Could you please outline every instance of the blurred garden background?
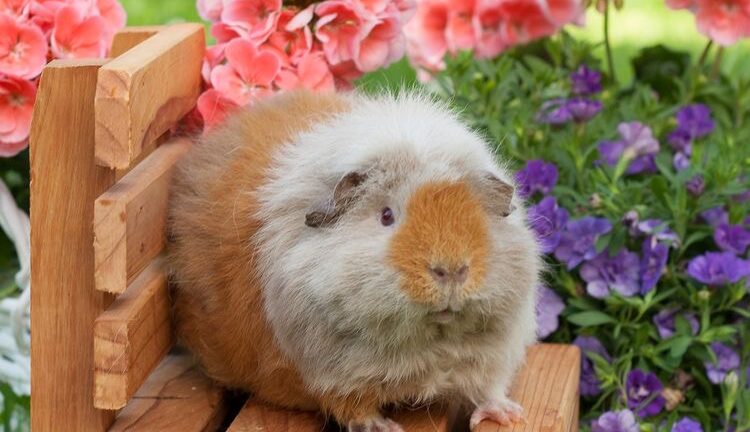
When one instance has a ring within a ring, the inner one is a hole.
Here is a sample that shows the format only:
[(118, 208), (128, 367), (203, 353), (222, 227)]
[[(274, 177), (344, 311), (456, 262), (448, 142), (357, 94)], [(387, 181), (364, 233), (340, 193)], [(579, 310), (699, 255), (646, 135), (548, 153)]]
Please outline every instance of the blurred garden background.
[[(435, 74), (428, 88), (459, 109), (470, 126), (479, 129), (520, 174), (517, 181), (528, 197), (530, 222), (542, 241), (556, 240), (547, 252), (549, 269), (539, 302), (540, 340), (578, 344), (587, 354), (583, 367), (582, 431), (750, 431), (750, 138), (750, 0), (726, 0), (721, 4), (745, 7), (747, 21), (725, 22), (715, 13), (712, 30), (734, 29), (734, 39), (721, 48), (696, 30), (696, 9), (720, 4), (706, 0), (591, 0), (585, 14), (585, 25), (565, 25), (579, 16), (568, 16), (538, 34), (512, 35), (513, 31), (533, 33), (534, 5), (552, 5), (553, 0), (514, 2), (522, 31), (511, 27), (509, 38), (475, 59), (443, 25), (441, 47), (429, 62), (424, 59), (431, 43), (424, 19), (412, 30), (410, 60)], [(356, 76), (355, 86), (369, 90), (415, 85), (418, 76), (407, 59), (394, 47), (406, 20), (399, 17), (385, 56), (367, 63), (368, 58), (344, 59), (326, 43), (318, 25), (323, 14), (318, 7), (305, 23), (292, 31), (278, 23), (277, 40), (265, 34), (253, 40), (246, 27), (237, 32), (217, 15), (212, 19), (227, 44), (206, 57), (203, 94), (189, 120), (201, 115), (207, 130), (232, 109), (255, 103), (254, 89), (265, 95), (291, 88), (346, 88)], [(0, 175), (21, 211), (29, 211), (29, 155), (26, 144), (38, 77), (45, 62), (54, 58), (106, 56), (106, 37), (91, 32), (92, 40), (62, 48), (53, 30), (68, 23), (29, 19), (35, 12), (11, 10), (19, 21), (5, 18), (6, 28), (38, 26), (35, 50), (17, 51), (33, 59), (20, 63), (0, 47)], [(202, 21), (194, 0), (120, 0), (130, 26)], [(5, 383), (0, 376), (0, 430), (28, 430), (28, 368), (24, 383)], [(19, 262), (12, 241), (0, 234), (0, 301), (20, 294)], [(254, 44), (278, 51), (262, 60), (273, 63), (274, 76), (261, 83), (239, 75), (230, 50), (252, 50), (252, 66), (261, 57)], [(609, 34), (615, 74), (610, 73), (603, 36), (605, 17), (594, 5), (610, 5)], [(291, 33), (304, 31), (315, 32), (316, 47), (285, 46)], [(109, 36), (124, 23), (117, 10), (103, 7), (95, 13), (109, 14)], [(408, 0), (386, 0), (399, 9), (379, 22), (414, 11)], [(0, 328), (0, 349), (17, 349), (7, 326)], [(581, 256), (571, 260), (569, 242), (582, 238)], [(285, 20), (304, 14), (284, 3)], [(205, 5), (223, 5), (220, 0), (202, 0), (204, 17), (211, 12)], [(427, 10), (440, 1), (417, 0), (417, 6)], [(467, 48), (483, 50), (478, 34)], [(446, 7), (459, 8), (461, 0), (454, 0)], [(457, 55), (441, 64), (446, 52)], [(15, 44), (13, 35), (0, 43)], [(205, 23), (209, 46), (214, 42)], [(111, 7), (114, 0), (96, 0)], [(661, 44), (668, 50), (647, 50)], [(603, 425), (618, 423), (617, 430)]]

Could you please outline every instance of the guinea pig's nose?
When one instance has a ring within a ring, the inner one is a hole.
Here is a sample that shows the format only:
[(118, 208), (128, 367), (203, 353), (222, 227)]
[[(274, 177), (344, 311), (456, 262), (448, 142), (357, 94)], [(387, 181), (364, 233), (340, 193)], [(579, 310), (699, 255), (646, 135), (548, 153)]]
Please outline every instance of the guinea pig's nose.
[(429, 268), (429, 271), (434, 280), (440, 285), (444, 286), (451, 285), (461, 285), (466, 281), (468, 274), (468, 265), (462, 265), (461, 267), (450, 269), (449, 267), (437, 265)]

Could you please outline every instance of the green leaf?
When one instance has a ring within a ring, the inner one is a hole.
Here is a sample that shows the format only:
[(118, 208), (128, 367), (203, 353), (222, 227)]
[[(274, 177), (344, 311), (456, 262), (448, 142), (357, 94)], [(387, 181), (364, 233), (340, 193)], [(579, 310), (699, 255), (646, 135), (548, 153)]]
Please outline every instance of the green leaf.
[(617, 321), (611, 316), (599, 311), (586, 311), (572, 314), (567, 317), (568, 321), (576, 325), (583, 327), (591, 327), (609, 323), (614, 323)]

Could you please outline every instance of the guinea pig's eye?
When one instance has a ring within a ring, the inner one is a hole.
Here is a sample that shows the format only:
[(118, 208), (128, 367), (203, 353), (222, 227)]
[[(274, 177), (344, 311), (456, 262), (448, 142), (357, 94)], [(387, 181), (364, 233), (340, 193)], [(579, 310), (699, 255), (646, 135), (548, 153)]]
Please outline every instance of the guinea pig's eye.
[(395, 221), (394, 215), (392, 209), (388, 207), (386, 207), (382, 209), (380, 219), (382, 225), (384, 226), (388, 226), (392, 225)]

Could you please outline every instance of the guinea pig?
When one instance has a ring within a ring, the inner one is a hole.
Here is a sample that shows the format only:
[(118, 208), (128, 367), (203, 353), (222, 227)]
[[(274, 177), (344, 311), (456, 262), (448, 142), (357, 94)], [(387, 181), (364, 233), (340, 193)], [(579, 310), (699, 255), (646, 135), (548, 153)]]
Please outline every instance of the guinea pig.
[(251, 392), (256, 399), (288, 408), (323, 411), (351, 431), (402, 431), (401, 427), (380, 412), (385, 405), (419, 404), (442, 400), (470, 405), (472, 430), (484, 419), (507, 425), (522, 418), (522, 407), (508, 398), (508, 388), (524, 357), (526, 347), (535, 341), (535, 289), (542, 263), (534, 237), (525, 220), (524, 204), (514, 192), (513, 178), (481, 137), (459, 121), (457, 115), (442, 104), (416, 93), (377, 95), (293, 92), (273, 97), (241, 111), (199, 139), (177, 167), (170, 199), (169, 259), (174, 286), (174, 310), (179, 341), (192, 351), (208, 375), (222, 385)]

